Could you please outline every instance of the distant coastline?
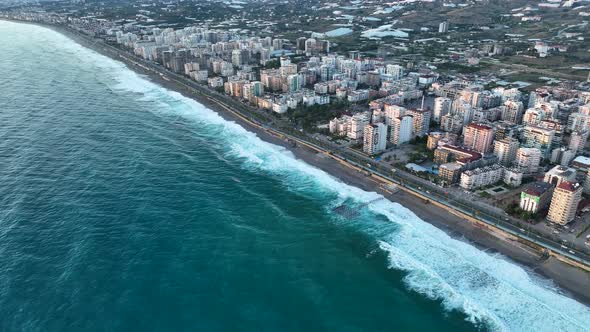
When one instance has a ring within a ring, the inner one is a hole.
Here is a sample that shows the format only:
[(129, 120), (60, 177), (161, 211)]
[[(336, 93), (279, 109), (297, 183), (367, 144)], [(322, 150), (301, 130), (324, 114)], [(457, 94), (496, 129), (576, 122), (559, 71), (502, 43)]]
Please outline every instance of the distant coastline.
[(427, 201), (415, 193), (403, 190), (392, 194), (383, 186), (389, 181), (376, 175), (369, 176), (362, 170), (349, 162), (338, 159), (315, 147), (293, 137), (289, 137), (265, 127), (233, 110), (227, 105), (213, 96), (193, 91), (170, 78), (166, 78), (119, 56), (99, 42), (62, 27), (32, 22), (13, 21), (18, 23), (38, 25), (55, 31), (70, 38), (81, 45), (113, 59), (125, 63), (129, 69), (146, 76), (152, 81), (166, 88), (180, 93), (219, 113), (226, 120), (235, 121), (265, 141), (282, 146), (292, 151), (297, 158), (323, 170), (346, 183), (368, 191), (378, 192), (391, 201), (401, 204), (414, 212), (417, 216), (443, 230), (456, 238), (465, 237), (481, 249), (489, 249), (500, 253), (538, 273), (553, 280), (572, 297), (590, 306), (590, 273), (554, 257), (542, 259), (540, 251), (523, 242), (517, 238), (490, 226), (458, 211), (453, 211), (434, 202)]

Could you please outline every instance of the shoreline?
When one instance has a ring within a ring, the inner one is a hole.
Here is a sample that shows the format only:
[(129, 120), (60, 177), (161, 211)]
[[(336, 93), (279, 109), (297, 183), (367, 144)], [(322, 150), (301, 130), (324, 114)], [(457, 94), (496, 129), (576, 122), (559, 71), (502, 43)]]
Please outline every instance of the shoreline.
[(485, 252), (497, 252), (507, 259), (526, 269), (551, 280), (568, 296), (590, 306), (590, 273), (566, 263), (553, 256), (541, 261), (541, 253), (513, 237), (506, 236), (480, 223), (433, 204), (428, 204), (414, 195), (401, 190), (393, 194), (382, 189), (382, 182), (373, 177), (369, 177), (348, 165), (302, 144), (293, 145), (236, 113), (223, 104), (216, 102), (214, 98), (183, 88), (181, 84), (168, 80), (125, 59), (114, 55), (108, 50), (73, 32), (61, 27), (31, 22), (19, 22), (15, 23), (36, 25), (50, 29), (71, 39), (75, 42), (98, 53), (123, 63), (131, 70), (143, 76), (158, 85), (181, 94), (196, 101), (217, 113), (226, 120), (235, 122), (255, 134), (264, 141), (284, 147), (293, 153), (296, 158), (322, 170), (345, 183), (365, 190), (379, 193), (390, 201), (404, 206), (425, 222), (429, 223), (442, 230), (453, 238), (470, 243)]

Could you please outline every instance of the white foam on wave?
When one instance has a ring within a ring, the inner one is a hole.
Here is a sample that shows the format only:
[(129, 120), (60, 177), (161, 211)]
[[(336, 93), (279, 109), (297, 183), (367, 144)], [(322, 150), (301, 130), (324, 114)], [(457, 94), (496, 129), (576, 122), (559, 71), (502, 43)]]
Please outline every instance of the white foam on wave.
[[(587, 330), (590, 319), (590, 310), (585, 306), (563, 295), (549, 282), (527, 271), (497, 254), (490, 254), (480, 250), (468, 243), (453, 239), (441, 230), (423, 221), (401, 205), (387, 201), (380, 201), (369, 206), (370, 210), (386, 217), (398, 227), (385, 238), (378, 238), (381, 249), (388, 253), (390, 267), (408, 272), (404, 280), (408, 288), (433, 299), (440, 300), (447, 310), (462, 310), (474, 324), (482, 323), (494, 330), (578, 331)], [(227, 121), (217, 114), (198, 103), (175, 92), (167, 90), (126, 69), (124, 65), (75, 44), (68, 44), (84, 55), (80, 58), (87, 64), (97, 65), (118, 81), (114, 89), (138, 93), (138, 99), (157, 102), (163, 112), (179, 115), (209, 126), (217, 139), (223, 140), (228, 147), (228, 154), (243, 159), (245, 166), (273, 174), (279, 174), (288, 186), (301, 192), (318, 191), (334, 195), (339, 201), (350, 198), (364, 203), (381, 196), (377, 193), (365, 191), (345, 184), (326, 173), (295, 158), (291, 152), (283, 148), (263, 141), (234, 122)], [(372, 221), (366, 219), (359, 222), (360, 226)]]

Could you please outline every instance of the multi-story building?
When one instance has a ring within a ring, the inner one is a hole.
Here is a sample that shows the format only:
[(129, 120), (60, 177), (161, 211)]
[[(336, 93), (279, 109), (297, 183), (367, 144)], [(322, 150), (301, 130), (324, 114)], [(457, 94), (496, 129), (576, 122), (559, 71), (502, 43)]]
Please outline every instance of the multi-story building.
[(529, 185), (525, 190), (521, 192), (519, 205), (522, 210), (533, 213), (536, 213), (548, 206), (551, 200), (551, 196), (553, 191), (553, 186), (545, 182), (534, 182)]
[(411, 115), (413, 118), (413, 135), (418, 137), (422, 137), (428, 134), (429, 128), (431, 115), (431, 111), (427, 110), (419, 109), (410, 109), (406, 111), (406, 115)]
[(370, 124), (365, 126), (364, 131), (364, 138), (363, 151), (368, 154), (371, 155), (377, 154), (384, 151), (386, 147), (387, 135), (387, 126), (381, 122), (376, 124)]
[(586, 173), (585, 178), (583, 185), (583, 191), (586, 193), (590, 193), (590, 168), (589, 168)]
[(498, 158), (499, 163), (503, 165), (508, 166), (514, 163), (519, 145), (518, 140), (511, 138), (503, 138), (505, 139), (498, 140), (494, 142), (494, 153)]
[(404, 107), (396, 105), (385, 103), (383, 107), (385, 108), (383, 110), (385, 123), (390, 126), (392, 125), (394, 119), (404, 116), (406, 114), (406, 110)]
[(370, 122), (370, 113), (360, 113), (352, 116), (350, 120), (349, 130), (347, 136), (349, 138), (355, 140), (359, 140), (363, 138), (364, 133), (364, 129)]
[(445, 137), (445, 133), (441, 132), (431, 132), (428, 134), (427, 145), (427, 149), (432, 150), (436, 149), (438, 147), (438, 143)]
[(517, 187), (521, 185), (523, 177), (523, 173), (520, 169), (516, 168), (505, 168), (504, 170), (504, 174), (503, 179), (504, 183), (508, 185), (513, 187)]
[(336, 135), (341, 136), (346, 136), (349, 130), (350, 123), (351, 121), (351, 117), (345, 115), (340, 118), (335, 118), (329, 121), (329, 132)]
[(436, 123), (440, 123), (442, 117), (446, 115), (450, 112), (452, 102), (451, 99), (444, 97), (436, 97), (434, 100), (433, 115), (433, 119)]
[(398, 80), (402, 78), (404, 73), (404, 69), (403, 67), (399, 65), (390, 64), (386, 66), (386, 72), (389, 76), (390, 74), (394, 80)]
[(557, 224), (564, 225), (572, 221), (575, 217), (578, 205), (581, 200), (582, 192), (582, 187), (577, 183), (566, 181), (562, 182), (555, 188), (547, 217), (548, 220)]
[(520, 148), (517, 150), (515, 166), (517, 167), (526, 175), (534, 174), (538, 171), (541, 159), (541, 153), (539, 149), (535, 148)]
[(464, 140), (463, 145), (467, 148), (484, 154), (490, 152), (492, 145), (494, 134), (493, 128), (486, 125), (472, 123), (464, 127)]
[(450, 185), (458, 182), (461, 174), (462, 169), (462, 165), (453, 161), (452, 163), (446, 163), (439, 166), (439, 177), (444, 181), (446, 185)]
[(574, 112), (576, 113), (571, 113), (568, 118), (567, 127), (569, 130), (574, 131), (586, 131), (590, 130), (590, 114), (579, 112)]
[(436, 149), (439, 145), (456, 145), (458, 137), (458, 135), (452, 133), (446, 132), (431, 132), (428, 134), (427, 145), (427, 149), (432, 150)]
[(503, 179), (503, 167), (497, 164), (494, 165), (478, 168), (472, 170), (468, 170), (462, 173), (460, 179), (460, 186), (465, 189), (470, 190), (495, 183)]
[(391, 142), (397, 146), (408, 142), (412, 139), (413, 117), (409, 115), (405, 115), (394, 119), (391, 125), (391, 136), (390, 138)]
[(523, 114), (523, 103), (519, 101), (507, 100), (503, 105), (502, 109), (501, 120), (509, 122), (513, 124), (520, 124), (522, 120)]
[(574, 151), (575, 154), (579, 151), (583, 150), (586, 144), (588, 137), (588, 131), (575, 131), (571, 133), (570, 138), (569, 145), (568, 145), (570, 150)]
[(464, 164), (471, 163), (477, 161), (483, 157), (480, 153), (474, 151), (470, 151), (459, 147), (445, 144), (446, 145), (439, 146), (434, 152), (434, 162), (439, 165), (447, 163), (451, 161), (457, 161)]
[(463, 126), (463, 119), (460, 115), (456, 115), (447, 114), (443, 116), (442, 115), (440, 124), (442, 131), (458, 134), (460, 133)]
[(217, 88), (222, 87), (224, 86), (224, 82), (222, 77), (213, 77), (208, 79), (208, 85), (212, 88)]
[(523, 146), (530, 148), (536, 148), (540, 150), (543, 158), (547, 158), (551, 152), (552, 148), (553, 139), (555, 134), (555, 130), (540, 127), (536, 126), (525, 126), (523, 133), (524, 139)]

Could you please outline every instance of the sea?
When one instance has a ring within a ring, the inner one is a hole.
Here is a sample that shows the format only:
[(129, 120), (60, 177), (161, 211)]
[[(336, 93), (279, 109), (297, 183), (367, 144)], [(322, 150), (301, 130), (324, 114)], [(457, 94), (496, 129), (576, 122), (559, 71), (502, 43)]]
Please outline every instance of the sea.
[(584, 331), (590, 329), (590, 308), (566, 296), (554, 284), (501, 255), (476, 248), (465, 239), (455, 239), (421, 219), (404, 206), (381, 199), (361, 209), (357, 219), (346, 219), (331, 210), (342, 204), (354, 206), (380, 198), (379, 194), (355, 188), (296, 158), (287, 149), (263, 141), (255, 135), (195, 101), (160, 86), (128, 69), (124, 64), (101, 55), (48, 28), (0, 21), (0, 331)]

